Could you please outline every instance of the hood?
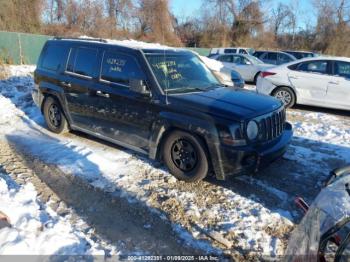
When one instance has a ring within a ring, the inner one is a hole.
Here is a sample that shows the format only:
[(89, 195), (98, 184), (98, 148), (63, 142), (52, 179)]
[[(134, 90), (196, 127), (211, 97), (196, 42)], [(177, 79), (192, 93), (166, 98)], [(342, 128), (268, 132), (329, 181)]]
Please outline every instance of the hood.
[(276, 110), (282, 106), (282, 103), (278, 100), (270, 96), (258, 94), (254, 92), (246, 90), (230, 88), (223, 88), (223, 87), (204, 92), (199, 92), (179, 94), (169, 96), (170, 103), (183, 108), (222, 117), (228, 119), (233, 119), (238, 121), (253, 118)]

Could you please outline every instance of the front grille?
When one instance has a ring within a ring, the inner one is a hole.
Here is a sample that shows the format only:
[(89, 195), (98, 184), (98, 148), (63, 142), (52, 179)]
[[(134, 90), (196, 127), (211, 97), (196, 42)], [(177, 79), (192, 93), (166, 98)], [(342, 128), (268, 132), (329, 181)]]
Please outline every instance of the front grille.
[(283, 108), (284, 109), (280, 110), (262, 116), (257, 119), (259, 126), (259, 132), (260, 130), (259, 139), (261, 141), (267, 141), (271, 140), (280, 136), (284, 130), (285, 123), (286, 117), (285, 109)]

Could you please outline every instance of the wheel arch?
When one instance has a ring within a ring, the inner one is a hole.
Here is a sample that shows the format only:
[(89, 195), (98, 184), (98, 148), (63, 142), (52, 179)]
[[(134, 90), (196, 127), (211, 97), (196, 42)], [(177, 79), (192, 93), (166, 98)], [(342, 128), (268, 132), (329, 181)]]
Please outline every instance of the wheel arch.
[(70, 127), (71, 123), (71, 119), (69, 114), (65, 105), (66, 105), (63, 92), (59, 89), (43, 88), (41, 88), (40, 90), (41, 94), (42, 92), (43, 98), (40, 108), (42, 115), (43, 113), (44, 105), (48, 97), (51, 97), (57, 101), (62, 109), (64, 115), (67, 121), (69, 128), (72, 128)]
[(297, 92), (293, 87), (286, 85), (279, 85), (275, 87), (270, 93), (271, 96), (273, 96), (273, 94), (277, 89), (282, 88), (286, 88), (290, 89), (293, 93), (295, 97), (295, 104), (297, 104), (298, 98)]
[(155, 124), (153, 125), (151, 137), (149, 143), (149, 157), (152, 159), (162, 160), (162, 151), (161, 151), (165, 141), (169, 134), (176, 130), (178, 130), (192, 134), (193, 134), (202, 141), (205, 147), (208, 157), (210, 167), (214, 172), (218, 179), (224, 179), (224, 172), (221, 167), (220, 162), (221, 157), (217, 146), (219, 142), (218, 139), (218, 133), (216, 136), (217, 131), (214, 124), (209, 125), (207, 121), (203, 121), (182, 115), (178, 115), (174, 113), (170, 113), (169, 116), (171, 118), (163, 118), (155, 122)]
[(255, 74), (253, 80), (256, 85), (257, 79), (259, 75), (262, 71), (263, 70), (258, 70)]

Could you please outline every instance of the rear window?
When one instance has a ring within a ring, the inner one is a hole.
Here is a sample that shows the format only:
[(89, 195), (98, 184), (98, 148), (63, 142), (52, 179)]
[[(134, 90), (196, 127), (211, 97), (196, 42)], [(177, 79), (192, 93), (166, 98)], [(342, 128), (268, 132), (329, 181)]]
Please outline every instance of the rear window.
[(235, 49), (226, 49), (225, 48), (224, 53), (235, 53), (238, 51)]
[(43, 57), (41, 65), (42, 68), (49, 70), (55, 71), (59, 69), (64, 57), (66, 57), (66, 48), (64, 48), (64, 46), (57, 44), (48, 44), (44, 50)]
[(270, 60), (277, 60), (277, 53), (271, 52), (267, 54), (267, 59)]
[(117, 53), (109, 52), (105, 52), (102, 63), (101, 75), (101, 79), (107, 81), (119, 84), (129, 85), (130, 79), (134, 79), (145, 80), (145, 76), (143, 72), (138, 65), (135, 59), (130, 56)]
[(97, 49), (81, 47), (77, 48), (72, 48), (70, 52), (69, 59), (67, 65), (67, 70), (68, 72), (72, 72), (80, 75), (92, 77), (93, 76), (94, 66), (96, 62), (98, 51)]
[(291, 57), (285, 54), (281, 53), (279, 53), (278, 56), (278, 60), (284, 62), (289, 62), (293, 60)]

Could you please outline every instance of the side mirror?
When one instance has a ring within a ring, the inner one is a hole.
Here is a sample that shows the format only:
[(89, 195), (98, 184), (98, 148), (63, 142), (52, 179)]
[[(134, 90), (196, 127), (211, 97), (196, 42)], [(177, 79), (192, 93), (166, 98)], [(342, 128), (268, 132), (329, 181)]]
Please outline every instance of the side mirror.
[(245, 63), (246, 65), (250, 65), (253, 64), (249, 61), (246, 61)]
[(149, 95), (151, 94), (149, 89), (147, 87), (144, 81), (145, 80), (135, 79), (130, 79), (129, 83), (130, 85), (130, 90), (131, 90), (137, 93), (144, 95)]

